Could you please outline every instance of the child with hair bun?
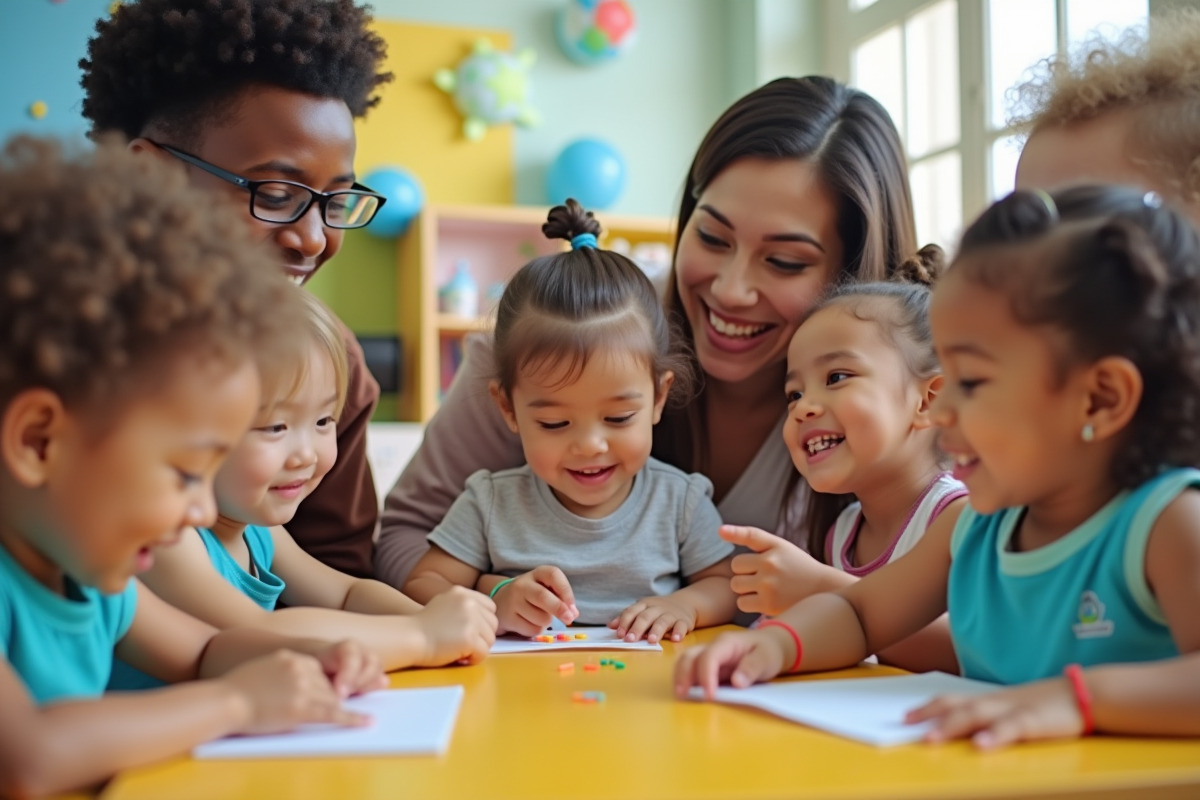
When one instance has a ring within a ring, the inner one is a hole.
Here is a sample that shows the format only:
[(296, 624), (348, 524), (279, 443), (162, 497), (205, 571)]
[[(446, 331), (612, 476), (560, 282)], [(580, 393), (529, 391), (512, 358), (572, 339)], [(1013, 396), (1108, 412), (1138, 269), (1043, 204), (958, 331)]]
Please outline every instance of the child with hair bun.
[(598, 223), (576, 201), (552, 209), (543, 230), (548, 238), (570, 240), (572, 250), (535, 259), (515, 274), (498, 305), (495, 329), (495, 369), (490, 391), (509, 428), (520, 437), (527, 465), (513, 469), (475, 472), (443, 521), (428, 537), (432, 547), (415, 567), (404, 591), (422, 603), (455, 585), (474, 587), (496, 599), (500, 633), (535, 634), (557, 617), (566, 623), (607, 624), (627, 640), (679, 640), (692, 629), (731, 621), (736, 610), (728, 579), (730, 546), (716, 535), (720, 524), (707, 477), (685, 473), (650, 457), (653, 430), (671, 393), (687, 394), (691, 377), (651, 282), (635, 264), (619, 254), (597, 248)]

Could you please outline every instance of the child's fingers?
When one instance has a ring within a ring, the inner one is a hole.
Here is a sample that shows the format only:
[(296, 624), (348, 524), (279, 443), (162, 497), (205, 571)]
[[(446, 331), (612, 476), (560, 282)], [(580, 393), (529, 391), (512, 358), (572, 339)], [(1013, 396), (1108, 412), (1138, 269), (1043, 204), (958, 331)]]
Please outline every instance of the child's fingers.
[(739, 610), (748, 613), (762, 614), (767, 613), (767, 605), (763, 595), (757, 592), (751, 592), (744, 594), (739, 594), (736, 600), (736, 604)]
[(734, 556), (731, 562), (731, 570), (735, 576), (753, 576), (761, 570), (762, 564), (762, 557), (757, 553), (741, 553)]
[(678, 620), (672, 628), (670, 636), (671, 640), (675, 642), (681, 641), (691, 630), (691, 626), (686, 620)]
[(535, 569), (532, 574), (535, 580), (550, 591), (557, 598), (557, 604), (553, 606), (547, 606), (547, 610), (567, 624), (571, 623), (579, 616), (575, 601), (573, 591), (566, 576), (559, 568), (551, 566), (542, 566)]
[(722, 525), (718, 532), (722, 539), (735, 545), (746, 547), (755, 552), (762, 552), (775, 546), (781, 540), (776, 536), (756, 527), (729, 525)]
[(678, 619), (667, 614), (660, 614), (652, 623), (649, 627), (645, 635), (647, 642), (652, 643), (656, 643), (665, 638), (669, 630), (673, 629), (678, 621)]
[(371, 723), (372, 717), (368, 715), (352, 711), (339, 707), (334, 710), (327, 721), (333, 724), (348, 727), (363, 727)]
[[(756, 592), (760, 584), (760, 580), (757, 573), (747, 570), (730, 578), (730, 589), (739, 595), (743, 595)], [(734, 568), (735, 574), (740, 572), (735, 566)], [(734, 558), (735, 563), (740, 556)]]
[(646, 607), (644, 602), (638, 601), (622, 611), (616, 621), (615, 629), (618, 636), (624, 638), (633, 622), (636, 618)]
[(679, 654), (676, 660), (673, 679), (676, 696), (682, 698), (686, 697), (691, 687), (696, 685), (695, 664), (702, 647), (692, 647)]
[(662, 613), (663, 610), (647, 606), (632, 620), (624, 637), (625, 640), (631, 642), (638, 641), (644, 638), (654, 621), (658, 619)]

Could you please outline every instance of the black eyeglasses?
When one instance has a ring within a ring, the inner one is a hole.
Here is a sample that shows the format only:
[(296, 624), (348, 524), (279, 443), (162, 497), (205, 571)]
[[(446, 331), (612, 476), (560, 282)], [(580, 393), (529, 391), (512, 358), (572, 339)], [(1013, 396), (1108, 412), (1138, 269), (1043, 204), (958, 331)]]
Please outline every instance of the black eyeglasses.
[(332, 228), (345, 229), (361, 228), (368, 225), (386, 201), (385, 197), (356, 182), (349, 189), (323, 193), (301, 183), (279, 180), (250, 180), (168, 145), (153, 143), (159, 148), (189, 164), (248, 191), (250, 195), (250, 213), (256, 219), (270, 223), (285, 224), (292, 223), (304, 216), (314, 203), (318, 203), (324, 223)]

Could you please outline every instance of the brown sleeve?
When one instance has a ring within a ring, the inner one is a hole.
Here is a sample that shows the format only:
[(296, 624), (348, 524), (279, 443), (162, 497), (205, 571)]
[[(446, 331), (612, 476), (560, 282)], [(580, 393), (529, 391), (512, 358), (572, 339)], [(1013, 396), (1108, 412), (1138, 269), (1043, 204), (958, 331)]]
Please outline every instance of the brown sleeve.
[(335, 464), (313, 493), (303, 501), (287, 529), (301, 547), (319, 560), (340, 571), (358, 577), (372, 577), (373, 538), (378, 516), (378, 501), (367, 457), (366, 436), (369, 422), (379, 397), (379, 386), (366, 368), (364, 354), (353, 333), (343, 326), (343, 332), (349, 363), (347, 399), (338, 425), (338, 454)]
[(490, 335), (471, 335), (465, 338), (463, 362), (438, 410), (426, 425), (422, 443), (403, 471), (386, 498), (375, 555), (376, 578), (401, 589), (414, 565), (428, 549), (427, 536), (440, 522), (464, 488), (467, 478), (478, 469), (498, 470), (522, 465), (525, 461), (519, 438), (509, 430), (489, 393), (488, 386), (492, 370), (492, 340)]

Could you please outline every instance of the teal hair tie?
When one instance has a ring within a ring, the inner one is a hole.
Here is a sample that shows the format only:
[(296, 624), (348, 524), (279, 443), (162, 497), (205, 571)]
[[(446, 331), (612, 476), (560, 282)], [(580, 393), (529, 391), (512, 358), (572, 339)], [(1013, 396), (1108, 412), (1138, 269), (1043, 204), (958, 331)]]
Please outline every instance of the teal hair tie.
[(572, 237), (570, 241), (573, 250), (577, 250), (585, 247), (596, 248), (598, 244), (596, 236), (589, 232), (585, 232)]

